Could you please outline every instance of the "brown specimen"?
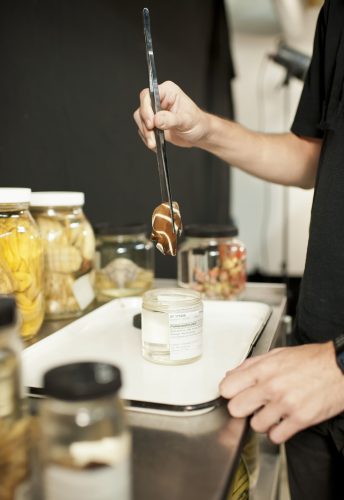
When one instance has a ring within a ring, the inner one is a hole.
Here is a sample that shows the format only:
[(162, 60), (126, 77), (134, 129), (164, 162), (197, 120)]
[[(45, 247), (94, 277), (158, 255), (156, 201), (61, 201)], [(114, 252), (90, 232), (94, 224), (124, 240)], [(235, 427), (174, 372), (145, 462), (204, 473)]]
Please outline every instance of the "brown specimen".
[(152, 231), (151, 238), (155, 243), (158, 250), (165, 255), (175, 256), (177, 249), (177, 238), (182, 234), (182, 224), (179, 206), (177, 202), (172, 202), (173, 208), (175, 232), (173, 232), (170, 208), (169, 204), (165, 202), (156, 207), (152, 216)]

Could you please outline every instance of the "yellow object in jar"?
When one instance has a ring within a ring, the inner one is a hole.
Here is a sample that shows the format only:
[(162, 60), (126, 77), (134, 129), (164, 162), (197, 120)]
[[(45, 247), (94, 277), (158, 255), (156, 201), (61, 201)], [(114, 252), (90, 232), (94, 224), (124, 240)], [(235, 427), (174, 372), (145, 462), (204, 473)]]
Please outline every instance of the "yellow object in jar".
[(21, 326), (21, 334), (24, 339), (29, 339), (35, 336), (43, 322), (44, 316), (43, 271), (43, 248), (38, 229), (28, 210), (30, 190), (22, 189), (0, 189), (0, 263), (1, 267), (0, 275), (8, 277), (0, 282), (0, 293), (14, 293), (22, 321)]
[(93, 281), (93, 265), (95, 249), (95, 240), (92, 228), (85, 216), (82, 209), (84, 202), (84, 193), (72, 192), (38, 192), (32, 194), (31, 208), (42, 237), (45, 257), (45, 294), (46, 314), (47, 318), (58, 319), (78, 316), (94, 300)]

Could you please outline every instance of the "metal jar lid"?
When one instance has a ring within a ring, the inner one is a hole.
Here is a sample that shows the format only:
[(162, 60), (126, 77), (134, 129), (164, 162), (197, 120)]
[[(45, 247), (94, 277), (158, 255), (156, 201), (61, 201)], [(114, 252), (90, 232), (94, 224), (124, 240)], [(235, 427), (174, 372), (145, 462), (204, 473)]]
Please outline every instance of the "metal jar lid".
[(238, 230), (236, 226), (230, 224), (226, 225), (214, 224), (206, 224), (202, 225), (200, 224), (198, 225), (189, 225), (184, 228), (184, 236), (195, 237), (211, 237), (215, 238), (220, 237), (234, 237), (238, 235)]
[(44, 393), (49, 397), (66, 401), (82, 401), (100, 398), (114, 394), (121, 388), (121, 374), (118, 368), (110, 364), (98, 362), (81, 362), (79, 363), (67, 364), (52, 369), (45, 373), (44, 378)]
[(14, 298), (10, 296), (0, 296), (0, 328), (3, 328), (11, 326), (15, 324), (17, 319), (16, 308), (16, 303)]
[(114, 224), (106, 222), (101, 222), (103, 223), (98, 223), (94, 225), (95, 234), (101, 236), (112, 236), (131, 235), (145, 233), (147, 233), (147, 224), (142, 223), (123, 225), (118, 226)]

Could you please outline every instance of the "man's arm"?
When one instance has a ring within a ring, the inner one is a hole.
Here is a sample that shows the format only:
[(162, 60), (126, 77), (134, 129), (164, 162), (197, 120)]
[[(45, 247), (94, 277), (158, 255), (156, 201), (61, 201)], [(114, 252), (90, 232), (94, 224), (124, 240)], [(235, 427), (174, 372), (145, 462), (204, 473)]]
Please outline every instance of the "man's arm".
[(251, 426), (255, 431), (267, 433), (272, 441), (276, 443), (282, 443), (301, 430), (326, 420), (344, 411), (344, 375), (337, 365), (334, 346), (332, 342), (322, 344), (311, 344), (272, 350), (267, 354), (248, 359), (239, 367), (227, 373), (220, 386), (220, 393), (226, 398), (230, 399), (228, 406), (229, 412), (235, 417), (242, 417), (252, 415)]
[(182, 147), (199, 147), (219, 157), (226, 162), (237, 167), (246, 172), (262, 179), (275, 183), (306, 188), (310, 188), (314, 186), (322, 141), (318, 139), (299, 137), (292, 133), (278, 134), (265, 134), (251, 131), (240, 125), (202, 111), (178, 86), (171, 82), (166, 82), (159, 86), (162, 110), (155, 115), (152, 111), (148, 89), (143, 90), (140, 95), (140, 106), (133, 115), (139, 129), (140, 136), (150, 149), (155, 149), (154, 127), (164, 130), (166, 138), (169, 142)]

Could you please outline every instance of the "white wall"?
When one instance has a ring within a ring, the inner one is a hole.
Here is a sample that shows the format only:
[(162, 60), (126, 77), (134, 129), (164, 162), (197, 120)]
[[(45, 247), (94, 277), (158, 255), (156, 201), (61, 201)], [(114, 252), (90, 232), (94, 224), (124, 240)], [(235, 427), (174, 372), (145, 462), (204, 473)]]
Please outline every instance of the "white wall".
[[(237, 77), (234, 83), (234, 93), (238, 121), (253, 129), (271, 132), (282, 132), (288, 129), (292, 121), (302, 88), (302, 83), (293, 79), (290, 85), (289, 100), (289, 115), (285, 117), (285, 90), (282, 86), (285, 74), (283, 69), (267, 59), (268, 54), (274, 52), (281, 35), (281, 29), (271, 0), (228, 0), (232, 31), (232, 46), (236, 67)], [(240, 237), (247, 244), (249, 271), (257, 269), (268, 274), (281, 274), (283, 260), (286, 255), (289, 275), (301, 275), (303, 271), (308, 237), (309, 218), (313, 192), (294, 188), (285, 188), (263, 182), (233, 168), (232, 179), (232, 202), (231, 211), (239, 227)], [(307, 53), (311, 53), (313, 36), (317, 12), (313, 9), (305, 12), (305, 18), (301, 24), (303, 28), (300, 36), (294, 31), (294, 39), (287, 42)], [(289, 234), (288, 245), (284, 246), (284, 233), (285, 223)], [(286, 195), (290, 205), (286, 213), (283, 208)]]

